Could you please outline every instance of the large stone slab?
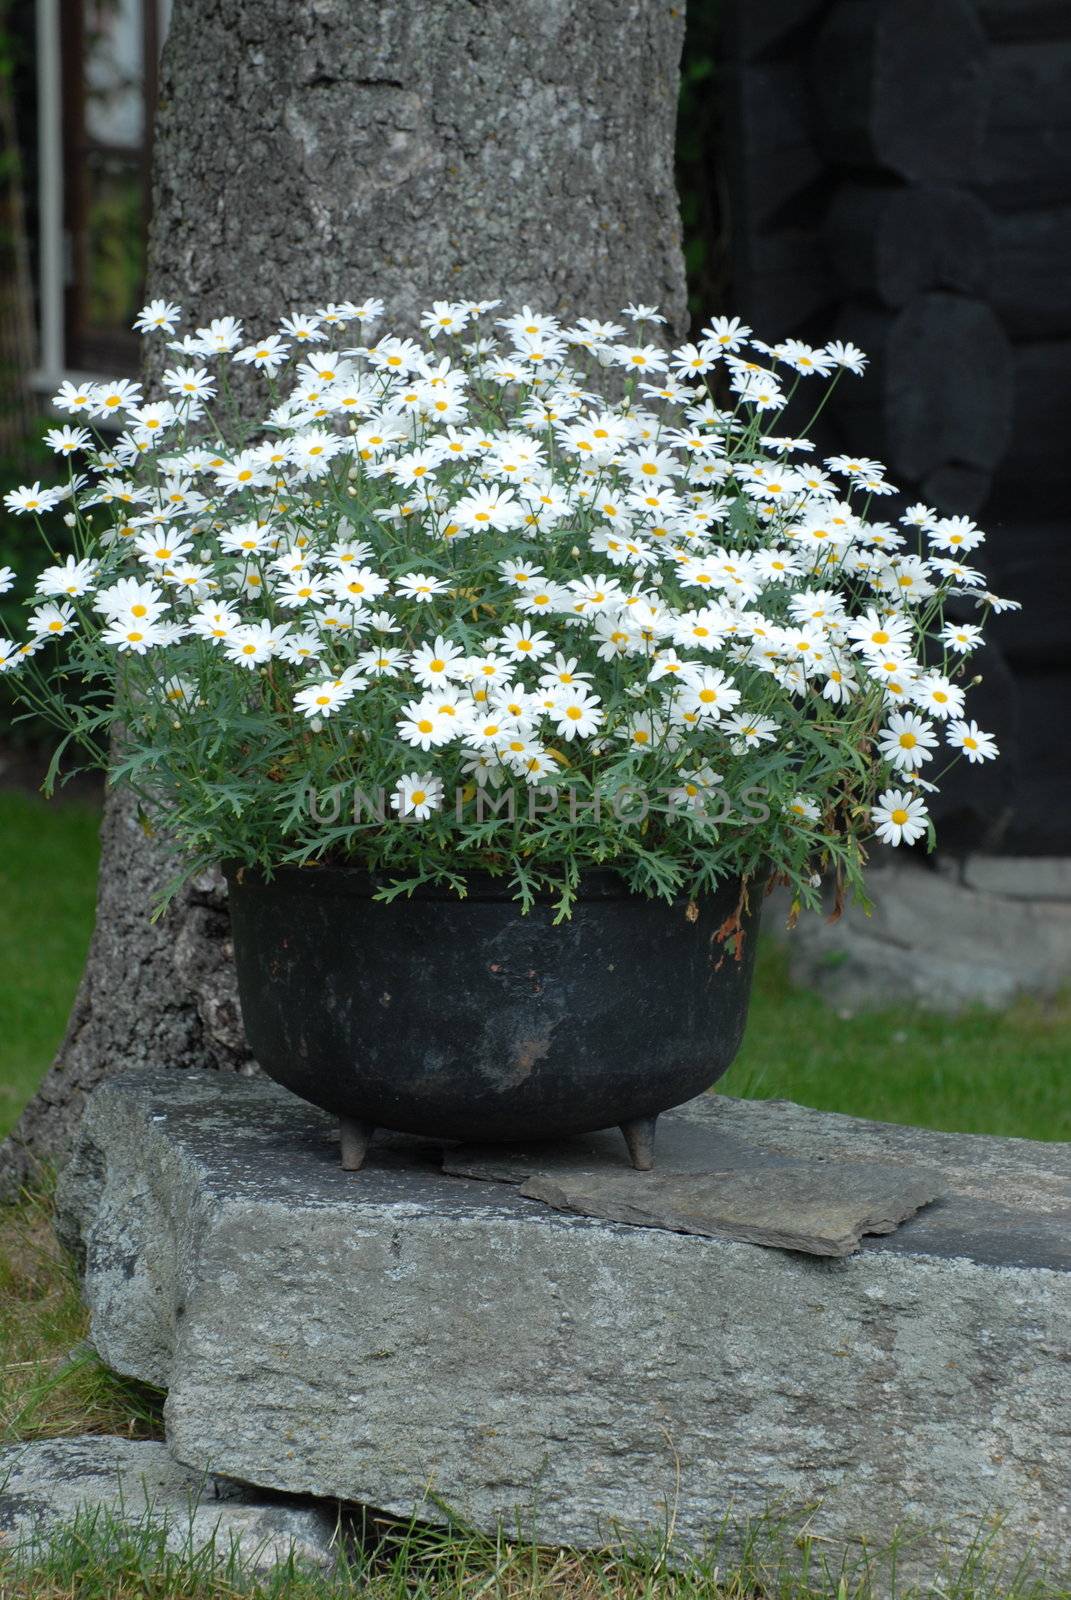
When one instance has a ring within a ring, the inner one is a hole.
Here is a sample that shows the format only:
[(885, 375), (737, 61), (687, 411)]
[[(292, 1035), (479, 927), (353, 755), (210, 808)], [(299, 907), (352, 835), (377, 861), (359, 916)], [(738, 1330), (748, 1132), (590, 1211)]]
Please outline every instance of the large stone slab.
[(683, 1546), (699, 1546), (724, 1517), (810, 1507), (809, 1527), (831, 1560), (913, 1524), (926, 1532), (901, 1575), (930, 1576), (943, 1554), (962, 1556), (987, 1519), (1003, 1514), (1002, 1543), (1011, 1559), (1036, 1545), (1063, 1570), (1071, 1557), (1071, 1148), (868, 1124), (791, 1105), (704, 1097), (668, 1117), (701, 1162), (705, 1140), (723, 1165), (787, 1161), (870, 1162), (939, 1171), (946, 1193), (887, 1236), (864, 1239), (858, 1254), (835, 1260), (557, 1213), (508, 1184), (445, 1175), (435, 1145), (396, 1139), (376, 1147), (361, 1174), (342, 1173), (331, 1121), (263, 1080), (163, 1071), (118, 1078), (95, 1092), (59, 1198), (65, 1233), (82, 1239), (94, 1342), (111, 1366), (166, 1387), (168, 1446), (180, 1462), (273, 1488), (367, 1502), (387, 1511), (438, 1518), (442, 1500), (483, 1528), (518, 1515), (546, 1541), (594, 1545), (622, 1530), (662, 1529), (670, 1515)]
[(0, 1449), (0, 1552), (29, 1557), (59, 1530), (88, 1515), (99, 1527), (102, 1514), (114, 1526), (161, 1529), (167, 1550), (192, 1556), (211, 1545), (224, 1561), (234, 1552), (247, 1570), (264, 1571), (288, 1562), (321, 1568), (333, 1565), (337, 1515), (328, 1505), (299, 1505), (273, 1501), (262, 1493), (180, 1465), (162, 1443), (101, 1436), (84, 1436), (19, 1444)]

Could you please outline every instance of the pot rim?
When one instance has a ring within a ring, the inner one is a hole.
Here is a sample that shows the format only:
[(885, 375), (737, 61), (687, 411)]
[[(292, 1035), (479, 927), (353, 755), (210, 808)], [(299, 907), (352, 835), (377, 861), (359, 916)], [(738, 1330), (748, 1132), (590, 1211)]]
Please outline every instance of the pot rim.
[[(259, 889), (290, 895), (328, 895), (371, 900), (377, 891), (395, 880), (389, 872), (374, 873), (357, 865), (281, 864), (273, 868), (270, 880), (259, 868), (228, 862), (221, 864), (230, 890)], [(472, 902), (514, 902), (516, 895), (508, 875), (496, 876), (481, 870), (466, 871), (467, 894), (462, 898), (448, 883), (424, 883), (398, 900), (448, 901), (456, 905)], [(670, 904), (658, 898), (641, 895), (630, 889), (620, 875), (611, 869), (595, 868), (581, 872), (576, 899), (586, 901), (613, 901)], [(535, 896), (537, 904), (554, 904), (559, 896), (543, 888)], [(739, 877), (723, 879), (714, 893), (719, 894), (739, 885)], [(679, 895), (672, 904), (687, 904), (689, 896)]]

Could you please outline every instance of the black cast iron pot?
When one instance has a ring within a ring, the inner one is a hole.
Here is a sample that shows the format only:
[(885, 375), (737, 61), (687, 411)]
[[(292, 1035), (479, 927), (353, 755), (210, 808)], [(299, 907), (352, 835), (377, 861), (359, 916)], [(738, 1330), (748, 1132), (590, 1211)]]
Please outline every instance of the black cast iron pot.
[(342, 1119), (343, 1166), (359, 1168), (374, 1127), (473, 1142), (529, 1140), (622, 1125), (634, 1166), (651, 1167), (656, 1115), (706, 1090), (730, 1066), (744, 1032), (762, 887), (752, 886), (740, 960), (716, 935), (738, 905), (740, 884), (733, 879), (693, 906), (638, 897), (610, 871), (587, 874), (571, 920), (554, 927), (550, 900), (523, 916), (504, 881), (473, 874), (466, 899), (430, 886), (388, 904), (373, 900), (375, 882), (357, 868), (279, 868), (270, 881), (248, 869), (227, 872), (241, 1005), (251, 1052), (273, 1080)]

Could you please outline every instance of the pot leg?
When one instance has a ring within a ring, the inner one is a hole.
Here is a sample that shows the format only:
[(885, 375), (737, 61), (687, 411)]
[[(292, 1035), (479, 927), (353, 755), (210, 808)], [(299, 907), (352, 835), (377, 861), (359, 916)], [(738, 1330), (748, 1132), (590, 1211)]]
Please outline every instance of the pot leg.
[(341, 1137), (341, 1168), (347, 1171), (359, 1171), (363, 1165), (374, 1130), (373, 1124), (364, 1121), (342, 1117), (340, 1121)]
[(633, 1168), (640, 1171), (651, 1171), (654, 1166), (654, 1145), (657, 1120), (657, 1116), (636, 1119), (620, 1124), (621, 1131), (624, 1136)]

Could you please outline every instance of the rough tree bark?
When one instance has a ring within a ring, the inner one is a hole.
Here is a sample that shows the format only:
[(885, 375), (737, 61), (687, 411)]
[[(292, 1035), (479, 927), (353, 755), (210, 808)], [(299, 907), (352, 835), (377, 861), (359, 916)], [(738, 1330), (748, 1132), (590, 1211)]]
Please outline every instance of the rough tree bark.
[[(631, 299), (661, 303), (674, 333), (683, 333), (686, 297), (672, 156), (684, 5), (665, 0), (386, 0), (376, 5), (327, 0), (176, 0), (162, 66), (154, 161), (154, 219), (150, 238), (149, 292), (175, 297), (186, 309), (186, 327), (226, 311), (262, 329), (292, 308), (311, 309), (328, 298), (383, 296), (393, 322), (409, 326), (432, 297), (493, 297), (552, 311), (612, 315)], [(65, 1039), (40, 1091), (3, 1149), (0, 1179), (10, 1190), (42, 1160), (63, 1161), (89, 1089), (105, 1077), (142, 1064), (249, 1069), (234, 990), (224, 892), (216, 880), (194, 883), (156, 925), (148, 917), (165, 870), (161, 847), (143, 833), (122, 797), (106, 802), (96, 931)]]

